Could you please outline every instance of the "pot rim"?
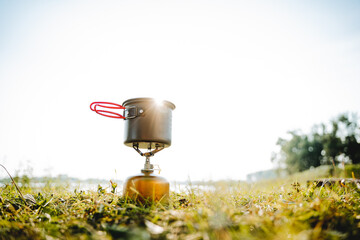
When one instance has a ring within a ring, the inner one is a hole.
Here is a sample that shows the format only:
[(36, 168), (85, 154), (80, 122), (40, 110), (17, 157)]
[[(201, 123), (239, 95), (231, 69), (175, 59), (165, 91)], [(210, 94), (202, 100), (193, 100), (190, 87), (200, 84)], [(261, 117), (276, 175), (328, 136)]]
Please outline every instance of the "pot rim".
[(125, 107), (128, 105), (138, 103), (155, 103), (160, 102), (167, 106), (173, 110), (175, 109), (175, 105), (171, 102), (166, 100), (160, 100), (153, 98), (145, 97), (143, 98), (135, 98), (129, 99), (125, 101), (124, 101), (122, 105)]

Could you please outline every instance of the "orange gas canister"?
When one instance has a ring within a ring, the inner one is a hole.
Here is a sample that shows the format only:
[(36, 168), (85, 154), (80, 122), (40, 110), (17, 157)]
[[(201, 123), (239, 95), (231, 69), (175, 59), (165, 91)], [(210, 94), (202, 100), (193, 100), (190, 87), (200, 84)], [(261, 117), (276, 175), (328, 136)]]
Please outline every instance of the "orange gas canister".
[(166, 203), (169, 197), (169, 183), (164, 177), (157, 176), (152, 173), (148, 172), (142, 172), (144, 173), (127, 178), (124, 185), (123, 195), (132, 199), (136, 201), (139, 201), (143, 203), (153, 202), (153, 201), (157, 202)]

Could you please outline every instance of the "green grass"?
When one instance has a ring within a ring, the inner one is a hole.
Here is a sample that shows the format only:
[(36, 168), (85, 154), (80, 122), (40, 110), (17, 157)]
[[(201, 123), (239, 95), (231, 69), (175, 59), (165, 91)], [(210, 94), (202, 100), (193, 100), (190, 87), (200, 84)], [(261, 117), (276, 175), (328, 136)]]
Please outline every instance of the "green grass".
[(356, 185), (324, 187), (309, 186), (301, 181), (303, 175), (289, 178), (252, 184), (240, 183), (216, 183), (213, 189), (205, 191), (190, 185), (187, 191), (180, 193), (171, 193), (170, 201), (168, 205), (151, 204), (147, 206), (142, 206), (111, 192), (111, 187), (105, 191), (101, 188), (96, 191), (69, 191), (66, 185), (50, 182), (42, 188), (36, 188), (29, 182), (21, 188), (25, 203), (19, 196), (11, 182), (0, 188), (0, 239), (190, 239), (360, 239), (360, 191)]

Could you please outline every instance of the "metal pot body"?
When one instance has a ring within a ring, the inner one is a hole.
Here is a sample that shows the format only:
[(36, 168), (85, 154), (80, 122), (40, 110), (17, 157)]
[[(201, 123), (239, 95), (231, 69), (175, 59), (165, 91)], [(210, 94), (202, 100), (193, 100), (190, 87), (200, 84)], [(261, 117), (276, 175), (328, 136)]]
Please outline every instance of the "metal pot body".
[(139, 148), (146, 149), (158, 147), (169, 147), (171, 144), (172, 118), (172, 112), (175, 108), (174, 104), (168, 101), (163, 101), (159, 102), (152, 98), (136, 98), (127, 100), (123, 103), (125, 120), (124, 139), (124, 145), (131, 147), (136, 146)]

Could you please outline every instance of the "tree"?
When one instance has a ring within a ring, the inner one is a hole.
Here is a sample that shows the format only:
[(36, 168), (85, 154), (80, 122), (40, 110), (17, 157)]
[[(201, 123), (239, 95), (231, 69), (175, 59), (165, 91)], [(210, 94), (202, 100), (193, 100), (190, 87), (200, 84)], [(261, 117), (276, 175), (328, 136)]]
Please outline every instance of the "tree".
[(301, 134), (300, 131), (292, 131), (288, 132), (291, 138), (287, 139), (279, 138), (276, 145), (280, 146), (280, 151), (272, 156), (272, 161), (276, 161), (285, 166), (288, 172), (292, 173), (306, 170), (312, 167), (316, 167), (325, 164), (331, 164), (335, 165), (342, 161), (343, 165), (347, 161), (354, 163), (360, 163), (360, 135), (359, 120), (356, 114), (345, 113), (330, 121), (330, 124), (326, 125), (327, 124), (314, 125), (311, 132), (308, 134)]
[(345, 144), (344, 151), (345, 155), (349, 157), (352, 163), (355, 164), (360, 163), (360, 144), (357, 140), (355, 136), (347, 136), (345, 139)]
[(360, 130), (358, 120), (358, 118), (356, 114), (343, 114), (338, 117), (338, 122), (344, 126), (343, 143), (343, 151), (344, 153), (351, 161), (354, 164), (360, 163)]
[(288, 132), (291, 136), (290, 140), (279, 138), (277, 144), (281, 149), (280, 158), (284, 163), (288, 172), (291, 173), (307, 170), (311, 167), (315, 167), (320, 166), (322, 157), (321, 153), (323, 149), (322, 143), (320, 139), (318, 134), (307, 136), (294, 131)]
[(326, 133), (321, 137), (325, 153), (325, 159), (324, 164), (327, 164), (332, 163), (334, 166), (337, 162), (338, 164), (336, 157), (342, 153), (343, 149), (343, 145), (341, 139), (338, 137), (339, 125), (337, 120), (334, 120), (330, 122), (332, 127), (330, 132)]

